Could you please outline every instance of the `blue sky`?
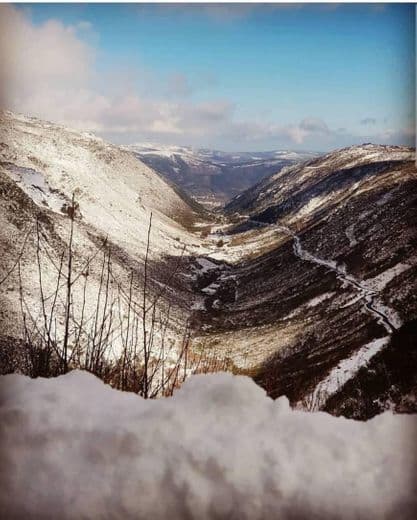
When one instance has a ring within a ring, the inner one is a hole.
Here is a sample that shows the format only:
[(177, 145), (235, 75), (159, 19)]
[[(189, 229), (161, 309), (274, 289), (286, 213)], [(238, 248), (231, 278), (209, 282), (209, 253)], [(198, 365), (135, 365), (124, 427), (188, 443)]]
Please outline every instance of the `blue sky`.
[[(412, 144), (414, 121), (414, 6), (410, 4), (396, 5), (217, 5), (212, 6), (156, 5), (32, 4), (15, 7), (21, 24), (27, 24), (40, 42), (47, 32), (46, 40), (62, 50), (61, 59), (71, 64), (67, 85), (63, 71), (55, 88), (51, 79), (55, 56), (46, 64), (48, 80), (39, 81), (43, 85), (65, 91), (69, 107), (54, 108), (39, 96), (25, 104), (21, 95), (22, 108), (46, 117), (95, 131), (114, 141), (129, 142), (148, 140), (238, 150), (254, 150), (284, 148), (325, 150), (365, 141)], [(49, 97), (61, 106), (64, 97), (54, 90)], [(77, 50), (74, 57), (71, 45)]]

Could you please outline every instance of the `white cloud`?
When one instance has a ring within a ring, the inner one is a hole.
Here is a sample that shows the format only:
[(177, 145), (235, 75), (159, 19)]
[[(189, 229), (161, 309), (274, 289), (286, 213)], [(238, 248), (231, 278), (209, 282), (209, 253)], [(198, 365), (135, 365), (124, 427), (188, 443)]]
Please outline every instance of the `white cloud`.
[(321, 118), (307, 117), (298, 123), (280, 124), (263, 119), (255, 120), (239, 120), (233, 103), (227, 99), (209, 99), (197, 102), (193, 100), (194, 88), (204, 92), (204, 84), (212, 82), (213, 78), (194, 78), (193, 83), (185, 74), (175, 73), (158, 79), (152, 71), (120, 65), (105, 72), (97, 72), (95, 47), (82, 37), (94, 34), (94, 28), (90, 22), (82, 20), (70, 26), (56, 20), (50, 20), (40, 25), (33, 24), (27, 12), (9, 5), (1, 5), (0, 10), (0, 66), (2, 73), (2, 88), (0, 104), (5, 108), (59, 122), (77, 128), (93, 131), (115, 142), (128, 143), (148, 139), (163, 142), (231, 148), (302, 147), (322, 150), (356, 142), (402, 138), (409, 142), (413, 140), (408, 131), (389, 131), (380, 136), (355, 136), (330, 129)]
[(300, 125), (298, 126), (292, 126), (288, 127), (287, 131), (289, 138), (293, 140), (295, 143), (300, 144), (304, 141), (305, 137), (308, 135), (308, 131), (305, 129)]
[(322, 119), (309, 117), (311, 118), (306, 118), (302, 120), (299, 127), (308, 133), (329, 134), (329, 129), (326, 123)]
[[(54, 19), (36, 27), (26, 13), (11, 6), (0, 6), (0, 66), (3, 73), (1, 105), (6, 108), (56, 121), (83, 129), (95, 131), (119, 140), (137, 140), (139, 135), (150, 135), (157, 137), (176, 135), (202, 136), (216, 130), (216, 125), (230, 117), (231, 104), (223, 101), (213, 101), (198, 103), (172, 101), (172, 97), (185, 97), (192, 91), (187, 78), (181, 74), (173, 74), (168, 78), (169, 96), (153, 98), (134, 89), (136, 78), (119, 70), (110, 72), (100, 78), (95, 69), (95, 50), (80, 38), (79, 32), (93, 30), (90, 22), (80, 21), (74, 26), (66, 26)], [(155, 79), (145, 73), (145, 79), (155, 84)]]
[(31, 96), (42, 90), (52, 90), (65, 89), (68, 85), (71, 89), (85, 85), (90, 80), (95, 51), (78, 38), (76, 28), (69, 26), (64, 26), (60, 21), (50, 20), (38, 27), (30, 23), (26, 14), (9, 5), (1, 5), (0, 10), (0, 64), (2, 73), (3, 103), (22, 104), (24, 109), (30, 101)]

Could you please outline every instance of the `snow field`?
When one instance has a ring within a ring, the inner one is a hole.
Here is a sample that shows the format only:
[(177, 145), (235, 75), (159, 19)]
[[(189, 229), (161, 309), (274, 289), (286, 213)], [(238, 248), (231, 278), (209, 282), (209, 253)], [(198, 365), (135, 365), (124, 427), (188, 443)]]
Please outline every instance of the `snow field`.
[(324, 413), (308, 413), (290, 409), (285, 396), (273, 401), (249, 378), (224, 374), (192, 376), (172, 398), (147, 401), (133, 394), (115, 391), (90, 374), (75, 371), (59, 378), (34, 380), (18, 375), (3, 376), (0, 380), (1, 475), (0, 508), (5, 518), (164, 519), (259, 519), (272, 518), (411, 519), (417, 503), (413, 481), (416, 417), (395, 415), (387, 412), (367, 422), (359, 422), (333, 417)]

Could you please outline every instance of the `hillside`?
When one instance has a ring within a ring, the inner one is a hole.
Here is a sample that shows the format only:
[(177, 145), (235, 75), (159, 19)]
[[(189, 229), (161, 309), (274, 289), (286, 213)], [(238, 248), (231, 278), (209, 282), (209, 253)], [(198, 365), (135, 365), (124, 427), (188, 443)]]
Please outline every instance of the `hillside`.
[[(244, 367), (274, 396), (285, 394), (296, 404), (314, 409), (321, 408), (377, 354), (384, 351), (394, 337), (408, 337), (408, 342), (415, 340), (401, 332), (417, 316), (415, 295), (417, 288), (416, 221), (417, 183), (413, 149), (397, 147), (364, 145), (338, 151), (300, 165), (284, 169), (236, 198), (226, 206), (226, 212), (238, 223), (229, 227), (223, 239), (233, 263), (218, 269), (202, 290), (204, 302), (196, 320), (200, 322), (201, 338), (214, 346), (223, 345), (239, 366)], [(385, 381), (379, 404), (366, 409), (360, 397), (368, 388), (356, 393), (357, 406), (347, 404), (353, 395), (347, 391), (339, 401), (333, 398), (332, 413), (344, 412), (364, 417), (386, 407), (415, 409), (416, 378), (403, 374), (408, 383), (402, 384), (397, 367), (395, 378), (388, 362), (383, 377), (392, 379), (392, 386)], [(407, 344), (403, 352), (410, 367), (416, 367), (416, 348)], [(368, 380), (367, 385), (375, 390), (375, 382)], [(399, 344), (396, 340), (397, 357)]]
[[(172, 306), (169, 324), (163, 325), (172, 341), (178, 342), (188, 313), (189, 296), (187, 287), (181, 283), (175, 292), (173, 287), (180, 282), (170, 263), (172, 258), (180, 259), (187, 247), (192, 251), (199, 246), (199, 235), (191, 230), (201, 222), (201, 213), (158, 175), (129, 152), (93, 136), (40, 120), (6, 112), (1, 114), (0, 125), (1, 156), (0, 171), (1, 272), (5, 273), (1, 286), (1, 352), (12, 369), (15, 362), (10, 354), (10, 342), (24, 335), (22, 318), (30, 325), (32, 341), (39, 340), (39, 327), (48, 329), (48, 343), (52, 343), (51, 334), (59, 337), (63, 334), (66, 299), (65, 277), (68, 251), (71, 243), (73, 280), (70, 305), (72, 342), (82, 342), (75, 330), (81, 327), (88, 343), (107, 336), (108, 349), (117, 354), (133, 334), (132, 313), (138, 321), (145, 275), (147, 296), (150, 303), (157, 297), (159, 313)], [(54, 323), (45, 327), (43, 315), (54, 313)], [(72, 199), (73, 194), (76, 208), (73, 232), (71, 228)], [(149, 311), (146, 322), (155, 320)], [(144, 274), (145, 256), (149, 273)]]
[[(333, 413), (366, 418), (388, 408), (400, 411), (416, 410), (416, 380), (415, 321), (417, 317), (416, 207), (417, 185), (414, 150), (404, 147), (365, 145), (342, 149), (300, 164), (286, 166), (228, 202), (224, 212), (215, 217), (141, 161), (136, 153), (89, 135), (43, 121), (9, 113), (1, 113), (0, 213), (1, 235), (1, 315), (0, 360), (3, 373), (21, 369), (26, 349), (55, 349), (63, 342), (84, 364), (86, 356), (102, 376), (118, 388), (131, 388), (129, 381), (115, 376), (113, 370), (129, 367), (142, 374), (143, 354), (152, 367), (152, 377), (163, 379), (166, 370), (181, 370), (181, 381), (196, 371), (228, 370), (252, 376), (273, 398), (285, 393), (293, 405), (309, 409), (328, 409)], [(112, 369), (105, 366), (107, 358), (119, 360)], [(89, 355), (99, 349), (100, 364)]]

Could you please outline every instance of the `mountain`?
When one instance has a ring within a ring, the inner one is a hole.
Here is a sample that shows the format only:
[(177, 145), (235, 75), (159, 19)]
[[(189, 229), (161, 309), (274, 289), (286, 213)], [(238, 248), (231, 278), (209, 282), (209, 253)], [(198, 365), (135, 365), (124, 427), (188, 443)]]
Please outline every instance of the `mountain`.
[(414, 150), (404, 147), (365, 145), (340, 150), (302, 164), (283, 169), (232, 200), (224, 209), (234, 223), (224, 231), (223, 242), (228, 251), (229, 263), (214, 270), (201, 289), (205, 297), (198, 317), (201, 341), (216, 348), (220, 345), (239, 367), (244, 368), (274, 397), (286, 393), (294, 406), (330, 410), (334, 413), (366, 418), (388, 407), (397, 410), (416, 410), (417, 380), (416, 324), (417, 310), (417, 255), (416, 251), (417, 185)]
[[(0, 322), (3, 340), (22, 337), (22, 313), (36, 332), (46, 304), (48, 313), (53, 311), (58, 315), (55, 327), (62, 332), (64, 325), (65, 286), (62, 282), (67, 263), (60, 267), (61, 255), (66, 254), (72, 240), (74, 280), (71, 306), (75, 322), (93, 315), (98, 305), (104, 315), (113, 301), (112, 317), (124, 323), (132, 305), (128, 298), (129, 289), (140, 293), (143, 287), (145, 256), (148, 261), (147, 290), (149, 299), (157, 294), (161, 306), (168, 305), (170, 270), (169, 262), (180, 256), (184, 247), (194, 248), (198, 246), (198, 238), (192, 230), (202, 218), (197, 207), (130, 152), (90, 135), (37, 119), (3, 112), (0, 117), (0, 172), (1, 272), (6, 274), (2, 280)], [(176, 290), (170, 325), (174, 340), (186, 317), (184, 308), (188, 303), (187, 289)], [(72, 234), (70, 214), (73, 195), (77, 210)], [(109, 331), (109, 340), (116, 351), (120, 346), (121, 336), (113, 340)], [(150, 247), (147, 253), (147, 240), (151, 214)], [(103, 285), (107, 274), (109, 278), (106, 291)], [(59, 286), (57, 298), (51, 297)]]
[(197, 201), (209, 208), (221, 204), (256, 183), (264, 177), (277, 172), (282, 168), (319, 155), (314, 153), (306, 152), (283, 151), (230, 153), (206, 149), (195, 149), (190, 147), (168, 146), (149, 144), (136, 144), (126, 147), (135, 153), (138, 158), (146, 164), (157, 171), (168, 180), (181, 187), (194, 197)]
[[(293, 406), (365, 419), (385, 410), (416, 411), (417, 380), (416, 324), (417, 314), (417, 175), (414, 149), (366, 144), (343, 149), (280, 168), (230, 201), (221, 213), (204, 210), (173, 184), (141, 161), (136, 152), (49, 122), (5, 112), (0, 115), (0, 366), (2, 372), (19, 371), (33, 375), (43, 374), (45, 343), (53, 350), (64, 345), (71, 353), (71, 366), (84, 366), (116, 387), (150, 395), (134, 382), (150, 372), (153, 385), (166, 395), (191, 373), (225, 370), (249, 375), (272, 396), (287, 395)], [(198, 151), (201, 162), (223, 163), (219, 152)], [(163, 383), (167, 373), (172, 378), (169, 391)], [(242, 155), (233, 159), (237, 168)]]

